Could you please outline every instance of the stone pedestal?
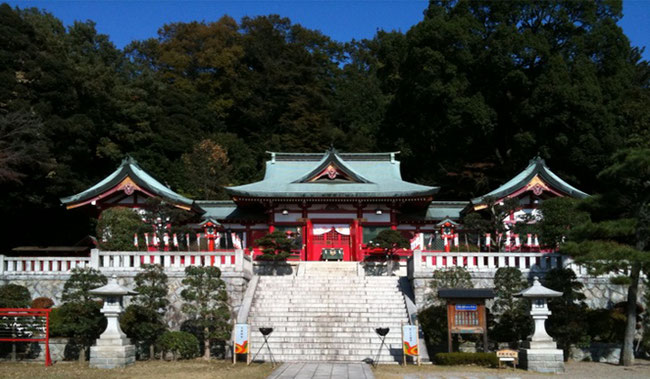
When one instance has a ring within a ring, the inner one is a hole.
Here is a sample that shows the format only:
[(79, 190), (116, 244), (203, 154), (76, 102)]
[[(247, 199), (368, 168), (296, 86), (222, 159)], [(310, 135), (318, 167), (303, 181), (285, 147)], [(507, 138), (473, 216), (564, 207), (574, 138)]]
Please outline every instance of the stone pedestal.
[(135, 346), (131, 344), (127, 338), (115, 338), (105, 339), (100, 337), (96, 342), (96, 345), (90, 348), (90, 359), (89, 366), (95, 368), (109, 369), (116, 368), (122, 368), (135, 363)]
[(519, 363), (521, 368), (531, 371), (546, 373), (563, 373), (565, 370), (562, 350), (557, 348), (556, 344), (552, 340), (547, 342), (538, 342), (528, 341), (523, 344), (524, 348), (519, 350)]

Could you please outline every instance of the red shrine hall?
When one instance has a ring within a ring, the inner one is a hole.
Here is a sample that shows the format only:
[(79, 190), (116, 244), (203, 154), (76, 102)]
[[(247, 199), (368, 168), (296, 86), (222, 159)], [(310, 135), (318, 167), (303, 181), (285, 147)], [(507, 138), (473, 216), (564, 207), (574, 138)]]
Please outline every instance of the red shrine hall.
[(462, 230), (461, 215), (467, 212), (480, 212), (486, 208), (488, 199), (498, 202), (513, 198), (519, 200), (519, 207), (503, 220), (507, 228), (518, 222), (532, 222), (539, 217), (538, 206), (545, 199), (558, 196), (585, 197), (585, 193), (569, 185), (550, 170), (542, 159), (536, 158), (517, 176), (488, 194), (468, 201), (434, 201), (439, 188), (411, 183), (402, 179), (397, 153), (340, 153), (332, 149), (324, 153), (289, 153), (271, 152), (263, 179), (257, 182), (225, 188), (231, 199), (227, 201), (195, 200), (184, 197), (153, 178), (131, 158), (126, 158), (114, 172), (98, 183), (81, 193), (60, 199), (68, 209), (83, 208), (98, 211), (117, 206), (131, 207), (136, 211), (147, 206), (147, 199), (156, 198), (167, 204), (194, 214), (199, 221), (190, 225), (191, 233), (173, 233), (168, 220), (150, 220), (151, 233), (134, 234), (136, 250), (163, 251), (216, 251), (224, 249), (242, 249), (256, 256), (261, 253), (255, 242), (270, 232), (283, 230), (294, 242), (294, 259), (308, 261), (331, 260), (360, 261), (384, 252), (372, 242), (378, 233), (387, 229), (397, 230), (410, 241), (410, 248), (400, 250), (399, 255), (408, 256), (416, 249), (427, 251), (447, 251), (466, 250), (468, 244), (488, 252), (497, 243), (504, 251), (539, 251), (539, 244), (535, 235), (520, 236), (508, 231), (503, 235), (493, 236)]

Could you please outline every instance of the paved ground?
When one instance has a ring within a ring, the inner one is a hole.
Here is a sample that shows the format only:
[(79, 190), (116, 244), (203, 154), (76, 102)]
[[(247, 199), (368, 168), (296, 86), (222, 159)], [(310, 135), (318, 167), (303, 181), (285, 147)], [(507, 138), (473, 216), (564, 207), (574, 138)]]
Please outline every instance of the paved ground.
[(566, 364), (566, 372), (562, 374), (543, 374), (528, 372), (521, 370), (504, 369), (500, 370), (476, 367), (458, 366), (449, 367), (428, 365), (424, 365), (419, 367), (410, 365), (406, 367), (395, 365), (381, 365), (373, 370), (369, 365), (361, 363), (284, 363), (274, 371), (267, 379), (401, 379), (553, 379), (598, 379), (603, 378), (634, 379), (650, 379), (650, 360), (638, 360), (633, 367), (623, 367), (616, 365), (602, 363), (580, 362), (570, 362)]
[(271, 374), (267, 379), (360, 379), (373, 379), (375, 378), (369, 366), (364, 363), (329, 363), (325, 362), (321, 363), (314, 362), (310, 363), (305, 363), (297, 362), (295, 363), (284, 363)]

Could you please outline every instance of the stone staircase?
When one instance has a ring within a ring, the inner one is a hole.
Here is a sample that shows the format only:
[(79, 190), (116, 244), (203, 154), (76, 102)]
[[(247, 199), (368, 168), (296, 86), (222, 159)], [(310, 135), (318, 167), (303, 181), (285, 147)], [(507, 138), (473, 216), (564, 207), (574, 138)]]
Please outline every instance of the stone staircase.
[[(251, 350), (254, 355), (262, 345), (263, 339), (258, 327), (272, 327), (274, 331), (268, 339), (276, 361), (341, 361), (356, 362), (374, 360), (378, 352), (381, 340), (374, 330), (379, 327), (389, 327), (390, 331), (379, 359), (380, 363), (399, 362), (402, 358), (400, 325), (409, 322), (403, 295), (399, 288), (399, 277), (362, 276), (356, 262), (302, 262), (297, 276), (261, 276), (254, 296), (249, 318), (251, 329)], [(264, 348), (255, 359), (269, 361), (268, 349)]]

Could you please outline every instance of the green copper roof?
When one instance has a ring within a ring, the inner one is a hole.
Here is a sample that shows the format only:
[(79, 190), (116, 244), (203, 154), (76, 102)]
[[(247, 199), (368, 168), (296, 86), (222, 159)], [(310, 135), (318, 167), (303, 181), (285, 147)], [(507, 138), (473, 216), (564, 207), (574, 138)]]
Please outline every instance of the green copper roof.
[(68, 205), (83, 203), (96, 197), (120, 184), (124, 179), (128, 177), (136, 184), (146, 191), (154, 195), (158, 196), (163, 200), (171, 204), (184, 206), (193, 208), (200, 212), (201, 210), (194, 206), (194, 201), (176, 193), (155, 179), (142, 169), (132, 157), (126, 157), (114, 172), (93, 186), (82, 192), (68, 197), (61, 198), (60, 200), (63, 204)]
[[(331, 197), (335, 198), (358, 197), (409, 197), (430, 196), (436, 193), (440, 188), (415, 184), (402, 180), (400, 169), (400, 162), (395, 160), (395, 153), (368, 154), (364, 153), (338, 153), (334, 149), (322, 154), (311, 154), (271, 153), (272, 159), (266, 162), (265, 178), (261, 181), (244, 185), (226, 188), (227, 192), (233, 197), (274, 197), (279, 198), (302, 197)], [(308, 181), (329, 165), (333, 164), (351, 180), (313, 181)]]
[(234, 202), (229, 200), (223, 201), (200, 200), (195, 203), (205, 211), (205, 212), (202, 216), (205, 221), (211, 219), (219, 222), (238, 221), (254, 221), (263, 223), (269, 220), (262, 209), (257, 212), (253, 209), (248, 209), (237, 206)]
[(457, 222), (460, 219), (461, 211), (470, 203), (466, 201), (432, 201), (428, 208), (413, 210), (407, 212), (399, 213), (397, 216), (399, 221), (403, 222), (416, 221), (439, 221), (447, 219)]
[(565, 195), (577, 198), (585, 198), (589, 195), (577, 189), (566, 182), (550, 170), (546, 165), (544, 160), (539, 157), (530, 160), (528, 167), (507, 182), (496, 189), (484, 195), (470, 200), (474, 204), (481, 204), (488, 198), (501, 199), (513, 193), (527, 185), (535, 176), (539, 176), (543, 181), (555, 190), (564, 193)]

